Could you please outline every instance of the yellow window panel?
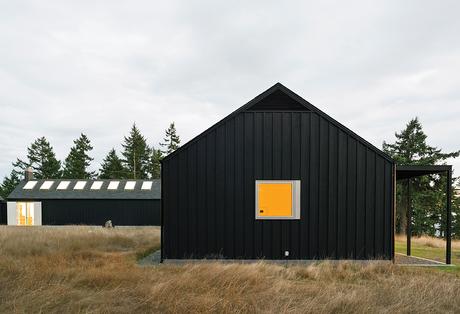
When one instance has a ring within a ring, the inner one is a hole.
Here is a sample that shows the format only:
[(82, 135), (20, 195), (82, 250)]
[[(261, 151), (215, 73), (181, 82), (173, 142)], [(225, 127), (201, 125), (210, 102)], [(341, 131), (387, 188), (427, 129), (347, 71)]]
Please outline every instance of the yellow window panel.
[(292, 183), (258, 183), (258, 216), (263, 217), (283, 217), (292, 216), (293, 212), (292, 205)]

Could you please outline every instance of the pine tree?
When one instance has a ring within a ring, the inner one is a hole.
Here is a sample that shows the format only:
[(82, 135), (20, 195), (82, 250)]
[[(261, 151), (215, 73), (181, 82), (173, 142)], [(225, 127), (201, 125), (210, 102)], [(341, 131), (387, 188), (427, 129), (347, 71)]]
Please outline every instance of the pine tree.
[(28, 161), (24, 161), (18, 158), (17, 161), (13, 163), (14, 168), (15, 167), (14, 171), (18, 176), (22, 176), (26, 168), (30, 166), (33, 169), (35, 178), (40, 179), (56, 179), (61, 178), (61, 163), (58, 159), (57, 161), (54, 151), (52, 147), (45, 137), (37, 138), (27, 149), (28, 150), (27, 157)]
[(161, 165), (160, 161), (161, 161), (163, 155), (160, 149), (156, 150), (153, 146), (150, 151), (150, 155), (149, 166), (148, 171), (151, 179), (159, 179), (161, 175)]
[[(453, 193), (452, 213), (455, 213), (455, 215), (452, 215), (452, 237), (458, 239), (460, 239), (460, 195), (455, 195), (455, 193)], [(456, 190), (460, 189), (460, 185), (457, 177), (457, 181)]]
[[(443, 231), (444, 226), (443, 219), (445, 208), (445, 178), (438, 175), (431, 175), (411, 179), (412, 211), (412, 230), (415, 235), (427, 234), (433, 236), (438, 234)], [(432, 165), (442, 163), (449, 158), (459, 157), (460, 151), (448, 153), (444, 153), (438, 148), (428, 145), (426, 141), (427, 136), (423, 131), (421, 124), (416, 117), (410, 121), (400, 133), (395, 133), (396, 139), (394, 144), (383, 143), (383, 150), (387, 153), (400, 165)], [(403, 195), (407, 195), (407, 182), (398, 182), (397, 195), (396, 232), (401, 233), (405, 232), (407, 223), (406, 216), (408, 205), (406, 199)]]
[(99, 172), (99, 179), (122, 179), (126, 178), (125, 170), (123, 166), (122, 161), (117, 155), (115, 149), (112, 149), (104, 159)]
[(173, 152), (181, 146), (179, 146), (180, 142), (180, 139), (176, 131), (174, 122), (172, 122), (167, 130), (165, 130), (165, 137), (162, 144), (161, 142), (160, 145), (163, 149), (162, 153), (166, 155), (168, 155)]
[(122, 153), (123, 159), (122, 161), (126, 172), (127, 177), (131, 179), (148, 179), (148, 174), (149, 154), (150, 150), (146, 142), (145, 138), (140, 132), (135, 123), (134, 123), (131, 129), (129, 136), (124, 138), (123, 151)]
[(4, 177), (4, 179), (1, 185), (0, 186), (0, 196), (5, 199), (7, 198), (10, 193), (14, 190), (19, 183), (20, 182), (20, 178), (17, 173), (13, 170), (10, 175), (9, 177)]
[(432, 165), (453, 157), (458, 157), (460, 152), (460, 151), (449, 153), (442, 153), (441, 149), (430, 146), (426, 143), (427, 135), (423, 132), (421, 124), (416, 117), (407, 124), (405, 129), (400, 132), (395, 134), (397, 141), (393, 144), (383, 143), (383, 150), (393, 157), (397, 164), (404, 165), (416, 164), (417, 165)]
[(86, 135), (82, 133), (78, 139), (74, 140), (74, 146), (70, 148), (70, 152), (64, 162), (63, 178), (74, 179), (90, 179), (95, 176), (95, 172), (87, 170), (91, 163), (92, 159), (88, 154), (93, 148), (91, 145), (90, 141)]

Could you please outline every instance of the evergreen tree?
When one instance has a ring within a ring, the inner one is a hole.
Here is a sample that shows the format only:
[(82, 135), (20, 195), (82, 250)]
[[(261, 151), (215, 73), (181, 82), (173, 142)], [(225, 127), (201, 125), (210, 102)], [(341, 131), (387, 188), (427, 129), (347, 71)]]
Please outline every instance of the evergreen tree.
[(64, 162), (63, 178), (74, 179), (90, 179), (95, 176), (95, 172), (87, 170), (91, 163), (92, 159), (88, 154), (93, 148), (91, 145), (90, 141), (86, 135), (82, 133), (78, 139), (74, 140), (74, 146), (70, 148), (70, 152)]
[(140, 132), (135, 123), (134, 123), (131, 129), (129, 136), (124, 138), (123, 150), (122, 154), (123, 158), (123, 163), (126, 173), (127, 177), (131, 179), (147, 179), (148, 175), (149, 155), (150, 151), (145, 138)]
[(112, 149), (104, 159), (99, 172), (99, 179), (122, 179), (126, 178), (125, 170), (123, 166), (122, 161), (117, 155), (115, 149)]
[[(452, 193), (453, 197), (452, 212), (456, 214), (452, 216), (452, 237), (458, 239), (460, 239), (460, 194), (458, 194)], [(456, 188), (458, 192), (460, 188), (460, 184), (458, 184), (458, 177), (457, 179), (457, 183)]]
[[(431, 175), (411, 179), (411, 189), (412, 201), (410, 205), (412, 208), (412, 230), (415, 235), (427, 234), (433, 236), (437, 235), (442, 232), (445, 225), (444, 221), (445, 201), (445, 178), (438, 175)], [(416, 117), (410, 121), (400, 133), (395, 133), (396, 139), (394, 144), (383, 143), (383, 150), (387, 153), (400, 165), (430, 165), (442, 163), (449, 158), (459, 157), (460, 151), (448, 153), (444, 153), (438, 148), (428, 145), (426, 141), (427, 135), (423, 132), (421, 124)], [(398, 182), (397, 195), (396, 233), (404, 233), (407, 225), (406, 216), (408, 205), (406, 199), (403, 195), (407, 195), (407, 182)]]
[(148, 171), (151, 179), (159, 179), (161, 175), (161, 164), (160, 162), (162, 158), (162, 154), (161, 150), (158, 149), (158, 150), (153, 147), (152, 147), (150, 151), (150, 155), (149, 166)]
[(61, 178), (61, 163), (58, 159), (57, 161), (54, 151), (52, 147), (45, 137), (42, 137), (37, 139), (27, 148), (28, 152), (27, 157), (28, 161), (24, 161), (18, 158), (13, 164), (15, 168), (14, 172), (19, 176), (22, 176), (26, 168), (30, 166), (33, 169), (35, 178), (40, 179), (56, 179)]
[(4, 179), (1, 185), (0, 186), (0, 196), (5, 199), (8, 197), (8, 196), (15, 188), (19, 183), (20, 182), (20, 178), (17, 173), (13, 170), (10, 175), (9, 177), (4, 177)]
[(166, 155), (168, 155), (180, 147), (179, 145), (180, 143), (180, 139), (176, 132), (175, 126), (175, 122), (172, 122), (167, 130), (165, 130), (165, 137), (162, 144), (161, 142), (160, 145), (163, 149), (162, 153)]

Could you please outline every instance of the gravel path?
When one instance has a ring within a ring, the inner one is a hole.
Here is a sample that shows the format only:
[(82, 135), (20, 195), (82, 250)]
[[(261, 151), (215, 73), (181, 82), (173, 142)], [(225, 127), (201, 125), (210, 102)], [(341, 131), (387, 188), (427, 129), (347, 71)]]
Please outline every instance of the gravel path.
[(161, 260), (161, 250), (158, 250), (138, 261), (138, 264), (141, 266), (146, 266), (159, 265)]
[[(444, 263), (412, 256), (408, 256), (403, 254), (395, 253), (395, 264), (399, 265), (428, 266), (441, 266), (445, 265)], [(138, 261), (139, 266), (151, 266), (160, 264), (161, 256), (161, 252), (162, 251), (158, 250)], [(310, 261), (314, 263), (318, 261)]]

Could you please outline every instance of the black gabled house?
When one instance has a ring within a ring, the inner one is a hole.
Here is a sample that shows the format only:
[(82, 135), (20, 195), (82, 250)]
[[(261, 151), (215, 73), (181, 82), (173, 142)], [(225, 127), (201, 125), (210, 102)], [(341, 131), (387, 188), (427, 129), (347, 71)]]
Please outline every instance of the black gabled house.
[(210, 258), (233, 259), (290, 259), (294, 260), (321, 259), (392, 259), (394, 255), (394, 211), (395, 163), (389, 156), (287, 88), (278, 83), (162, 160), (162, 259), (193, 259)]

